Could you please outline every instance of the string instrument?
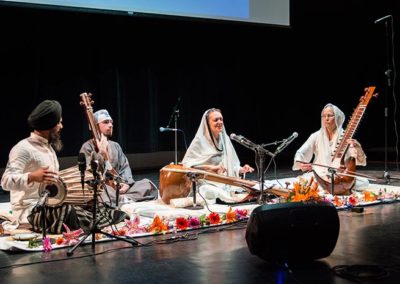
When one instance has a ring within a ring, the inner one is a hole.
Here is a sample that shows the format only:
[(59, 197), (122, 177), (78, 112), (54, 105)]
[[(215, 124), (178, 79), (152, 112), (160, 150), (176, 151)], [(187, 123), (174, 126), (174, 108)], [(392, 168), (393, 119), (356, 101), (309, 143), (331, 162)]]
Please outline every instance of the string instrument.
[[(92, 104), (93, 106), (94, 102), (91, 98), (92, 94), (90, 93), (85, 93), (87, 92), (80, 94), (81, 100), (80, 105), (84, 106), (85, 113), (89, 124), (89, 128), (92, 134), (93, 140), (93, 142), (95, 146), (96, 152), (98, 153), (100, 149), (98, 144), (102, 137), (102, 134), (94, 117)], [(115, 169), (113, 169), (109, 161), (110, 161), (109, 153), (106, 151), (104, 159), (105, 159), (106, 166), (106, 170), (110, 172), (113, 176), (118, 176), (118, 174)]]
[[(261, 192), (252, 188), (259, 182), (239, 178), (222, 175), (202, 170), (192, 168), (188, 168), (181, 165), (170, 164), (164, 167), (160, 171), (160, 184), (159, 188), (161, 197), (165, 204), (169, 204), (171, 199), (178, 198), (187, 197), (191, 191), (192, 182), (188, 176), (189, 173), (193, 173), (197, 175), (199, 179), (204, 179), (210, 181), (216, 182), (239, 187), (245, 189), (248, 194), (241, 202), (244, 202), (256, 197)], [(268, 190), (269, 192), (280, 196), (287, 196), (288, 192), (282, 189), (274, 188)]]
[[(348, 140), (353, 138), (367, 107), (372, 97), (377, 97), (377, 94), (374, 94), (375, 86), (365, 88), (365, 94), (360, 98), (359, 103), (353, 113), (344, 132), (343, 132), (332, 156), (331, 167), (342, 170), (343, 175), (339, 175), (334, 178), (334, 194), (339, 195), (346, 195), (351, 193), (351, 189), (354, 187), (355, 181), (354, 173), (356, 172), (356, 162), (354, 158), (349, 159), (346, 165), (344, 159), (349, 146)], [(332, 187), (331, 181), (318, 176), (318, 174), (314, 171), (315, 176), (322, 188), (329, 191)], [(349, 175), (345, 174), (349, 173)]]

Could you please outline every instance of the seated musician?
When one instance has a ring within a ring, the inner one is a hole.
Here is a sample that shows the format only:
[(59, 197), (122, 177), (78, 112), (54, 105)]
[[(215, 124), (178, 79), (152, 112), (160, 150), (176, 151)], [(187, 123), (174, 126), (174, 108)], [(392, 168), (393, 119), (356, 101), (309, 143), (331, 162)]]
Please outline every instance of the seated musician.
[[(102, 136), (101, 141), (98, 141), (99, 148), (99, 153), (97, 153), (93, 139), (86, 141), (82, 146), (80, 152), (84, 153), (86, 157), (86, 161), (90, 163), (93, 154), (97, 160), (98, 159), (106, 179), (111, 178), (115, 181), (113, 187), (107, 185), (106, 190), (102, 192), (101, 197), (104, 202), (112, 207), (116, 205), (116, 190), (119, 190), (119, 199), (118, 206), (125, 202), (150, 200), (158, 198), (158, 188), (148, 179), (144, 179), (136, 181), (132, 178), (132, 173), (129, 162), (120, 145), (110, 139), (113, 133), (113, 121), (107, 110), (103, 109), (94, 113), (94, 118), (98, 126)], [(108, 169), (106, 163), (110, 167), (115, 170), (118, 176), (106, 175)], [(116, 182), (118, 182), (118, 187), (116, 187)], [(108, 157), (110, 161), (106, 161)]]
[[(308, 139), (297, 151), (294, 158), (293, 170), (301, 170), (304, 172), (309, 172), (313, 170), (318, 176), (323, 177), (327, 180), (331, 177), (327, 167), (316, 166), (309, 163), (300, 163), (297, 161), (310, 162), (322, 165), (331, 166), (332, 156), (335, 152), (335, 150), (340, 138), (344, 131), (342, 127), (345, 120), (345, 115), (339, 108), (332, 104), (327, 104), (323, 109), (321, 113), (321, 129), (311, 134)], [(366, 156), (359, 142), (354, 139), (349, 139), (349, 148), (344, 157), (345, 165), (349, 162), (350, 159), (355, 159), (356, 165), (361, 166), (366, 166)], [(361, 189), (368, 186), (368, 179), (357, 177), (354, 189)]]
[[(4, 189), (10, 191), (10, 195), (13, 220), (4, 222), (3, 227), (8, 230), (16, 229), (19, 225), (28, 224), (28, 220), (33, 227), (33, 231), (42, 232), (42, 211), (38, 210), (39, 206), (39, 189), (42, 183), (55, 185), (59, 182), (58, 175), (59, 165), (56, 153), (61, 150), (63, 145), (60, 136), (62, 126), (62, 108), (59, 102), (52, 100), (45, 100), (38, 105), (28, 117), (28, 124), (33, 130), (28, 138), (23, 139), (11, 149), (7, 166), (1, 180), (1, 184)], [(47, 232), (60, 234), (64, 229), (62, 224), (64, 223), (71, 229), (83, 228), (87, 232), (90, 228), (92, 216), (90, 211), (87, 211), (80, 207), (67, 204), (64, 204), (58, 207), (46, 207), (46, 214)], [(121, 221), (127, 217), (125, 213), (119, 212), (115, 216), (113, 211), (113, 217), (116, 217), (115, 222)]]
[[(240, 166), (240, 162), (233, 146), (225, 130), (222, 113), (219, 109), (211, 108), (203, 114), (199, 128), (183, 159), (182, 164), (187, 167), (191, 167), (233, 177), (239, 177), (240, 173), (254, 172), (254, 169), (248, 165)], [(234, 194), (239, 188), (231, 186), (222, 183), (200, 180), (198, 184), (199, 192), (208, 202), (215, 202), (217, 197), (226, 202), (235, 202), (239, 201)]]

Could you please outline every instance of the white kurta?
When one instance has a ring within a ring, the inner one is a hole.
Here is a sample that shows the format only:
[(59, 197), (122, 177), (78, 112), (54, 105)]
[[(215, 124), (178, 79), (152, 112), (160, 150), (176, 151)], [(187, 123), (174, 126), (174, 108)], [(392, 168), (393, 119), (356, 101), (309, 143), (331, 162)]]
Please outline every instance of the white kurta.
[[(334, 110), (336, 126), (337, 126), (336, 130), (331, 140), (328, 139), (327, 132), (321, 119), (321, 129), (313, 133), (301, 147), (297, 151), (294, 158), (293, 170), (300, 170), (300, 163), (296, 162), (297, 161), (310, 162), (327, 166), (331, 166), (332, 160), (332, 156), (335, 152), (337, 143), (338, 143), (341, 135), (344, 131), (342, 127), (345, 119), (344, 114), (335, 106), (331, 104), (327, 104), (324, 108), (330, 107)], [(347, 151), (344, 159), (346, 163), (352, 156), (356, 161), (356, 165), (361, 166), (366, 166), (366, 156), (361, 147), (357, 152), (354, 148), (349, 151)], [(313, 170), (321, 177), (326, 177), (329, 173), (327, 168), (313, 165)], [(356, 178), (356, 186), (362, 184), (362, 186), (368, 185), (368, 180)]]
[(10, 152), (7, 166), (1, 180), (1, 184), (4, 190), (10, 191), (10, 198), (13, 215), (16, 218), (15, 225), (19, 223), (28, 223), (27, 217), (37, 202), (39, 197), (38, 191), (40, 183), (34, 182), (28, 183), (28, 174), (36, 170), (40, 167), (47, 167), (48, 165), (50, 171), (58, 172), (59, 168), (59, 164), (57, 158), (56, 153), (46, 139), (32, 132), (30, 137), (22, 140), (14, 146)]
[[(206, 115), (208, 110), (203, 114), (199, 128), (186, 153), (182, 161), (182, 164), (187, 167), (193, 167), (203, 165), (222, 165), (226, 170), (226, 175), (233, 177), (239, 177), (240, 162), (231, 141), (224, 128), (219, 135), (219, 144), (215, 148), (210, 132), (208, 128)], [(219, 183), (207, 181), (199, 181), (199, 191), (210, 201), (218, 197), (228, 202), (237, 201), (231, 197), (230, 192), (238, 189), (238, 188)]]

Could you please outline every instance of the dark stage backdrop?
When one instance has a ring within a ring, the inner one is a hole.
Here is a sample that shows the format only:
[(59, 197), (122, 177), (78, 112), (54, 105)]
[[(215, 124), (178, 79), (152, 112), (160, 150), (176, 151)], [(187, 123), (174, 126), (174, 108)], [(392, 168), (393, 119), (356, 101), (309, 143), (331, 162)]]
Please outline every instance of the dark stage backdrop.
[[(380, 97), (372, 101), (356, 136), (362, 143), (370, 159), (383, 160), (385, 96), (389, 106), (389, 160), (395, 161), (395, 134), (393, 120), (394, 100), (392, 96), (384, 93), (384, 74), (386, 61), (384, 24), (375, 25), (374, 20), (388, 14), (394, 15), (395, 29), (399, 26), (399, 0), (364, 1), (358, 0), (315, 1), (291, 1), (291, 28), (282, 28), (260, 25), (192, 20), (179, 20), (85, 13), (0, 6), (1, 41), (0, 46), (0, 80), (2, 133), (0, 152), (0, 167), (5, 167), (10, 149), (19, 140), (29, 135), (26, 119), (31, 110), (43, 99), (56, 99), (62, 103), (64, 126), (63, 137), (65, 148), (60, 156), (76, 156), (82, 143), (90, 137), (84, 112), (79, 103), (79, 94), (84, 91), (94, 93), (94, 109), (108, 108), (115, 122), (115, 138), (127, 153), (149, 153), (174, 150), (174, 134), (170, 132), (159, 133), (159, 126), (166, 126), (178, 97), (182, 98), (178, 128), (184, 130), (189, 144), (197, 129), (202, 113), (210, 107), (222, 108), (228, 133), (241, 134), (257, 143), (266, 143), (285, 138), (297, 130), (299, 136), (277, 159), (278, 163), (291, 161), (295, 151), (320, 125), (320, 110), (328, 102), (338, 105), (349, 117), (364, 93), (363, 87), (376, 84)], [(242, 161), (253, 163), (254, 154), (240, 145), (234, 144)], [(179, 135), (179, 150), (184, 150), (183, 136)], [(398, 37), (394, 46), (398, 50)]]

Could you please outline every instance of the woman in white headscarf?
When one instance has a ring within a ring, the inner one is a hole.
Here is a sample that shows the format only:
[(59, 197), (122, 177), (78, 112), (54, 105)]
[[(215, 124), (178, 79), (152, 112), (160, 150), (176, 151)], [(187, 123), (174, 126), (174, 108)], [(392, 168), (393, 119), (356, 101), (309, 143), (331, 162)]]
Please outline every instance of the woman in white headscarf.
[[(254, 169), (248, 165), (240, 166), (240, 162), (233, 146), (225, 130), (221, 110), (212, 107), (203, 114), (199, 128), (184, 157), (181, 163), (185, 166), (213, 172), (218, 174), (225, 175), (232, 177), (239, 177), (239, 173), (245, 173), (254, 171)], [(215, 182), (201, 180), (198, 184), (200, 193), (209, 201), (214, 201), (217, 197), (226, 202), (233, 202), (238, 201), (233, 193), (239, 188)]]
[[(323, 109), (321, 113), (321, 129), (313, 133), (308, 139), (297, 151), (294, 158), (293, 170), (302, 170), (303, 172), (307, 172), (313, 170), (321, 177), (329, 176), (328, 168), (324, 167), (319, 167), (314, 165), (301, 163), (296, 161), (311, 162), (311, 160), (314, 164), (331, 165), (332, 155), (334, 154), (336, 146), (343, 132), (343, 124), (345, 119), (345, 115), (339, 108), (332, 104), (327, 104)], [(359, 142), (354, 139), (349, 139), (350, 146), (344, 158), (345, 164), (352, 158), (354, 158), (357, 166), (366, 166), (366, 156)], [(355, 188), (363, 188), (369, 185), (367, 179), (357, 177), (356, 180)]]

